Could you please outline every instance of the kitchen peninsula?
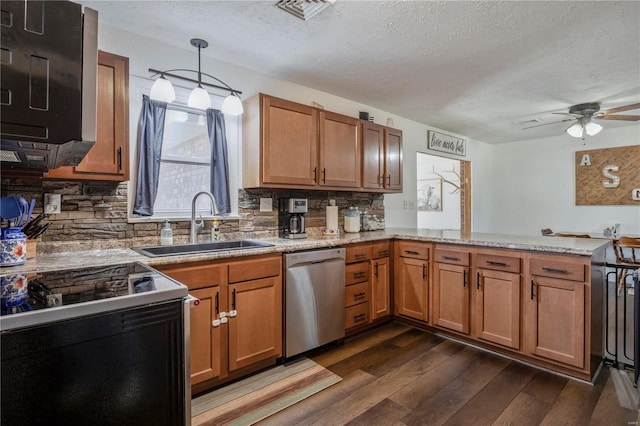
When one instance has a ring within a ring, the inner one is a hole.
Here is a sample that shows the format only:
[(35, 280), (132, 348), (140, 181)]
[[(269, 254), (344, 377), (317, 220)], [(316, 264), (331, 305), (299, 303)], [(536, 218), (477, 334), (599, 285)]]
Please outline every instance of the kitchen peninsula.
[[(466, 234), (456, 231), (389, 228), (384, 231), (343, 234), (338, 237), (313, 237), (303, 240), (259, 239), (273, 246), (252, 249), (149, 258), (127, 248), (41, 255), (23, 265), (0, 270), (2, 274), (27, 274), (39, 271), (74, 267), (107, 265), (137, 261), (153, 266), (162, 271), (190, 265), (230, 265), (250, 261), (243, 266), (249, 270), (256, 259), (279, 259), (279, 254), (297, 251), (329, 247), (366, 248), (381, 243), (388, 243), (388, 251), (381, 255), (389, 259), (387, 301), (392, 308), (382, 320), (396, 319), (441, 335), (500, 354), (587, 381), (593, 381), (603, 358), (602, 336), (604, 300), (603, 291), (605, 276), (605, 249), (611, 243), (607, 240), (475, 233)], [(347, 334), (358, 332), (381, 323), (372, 319), (358, 326), (347, 325)], [(271, 363), (282, 354), (280, 347), (271, 354)], [(276, 271), (278, 275), (277, 285), (282, 286), (280, 272)], [(373, 292), (370, 283), (364, 285), (368, 292)]]

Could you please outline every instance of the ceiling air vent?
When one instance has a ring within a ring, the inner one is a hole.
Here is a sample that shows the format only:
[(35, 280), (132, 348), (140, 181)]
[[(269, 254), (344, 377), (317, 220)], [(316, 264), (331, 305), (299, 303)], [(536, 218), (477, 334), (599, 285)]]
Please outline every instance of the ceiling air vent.
[(530, 119), (516, 122), (512, 123), (515, 124), (517, 126), (522, 127), (534, 125), (543, 121), (542, 119), (538, 118), (532, 118), (534, 119)]
[(335, 3), (335, 0), (279, 0), (276, 4), (278, 7), (305, 21), (311, 18), (331, 4)]

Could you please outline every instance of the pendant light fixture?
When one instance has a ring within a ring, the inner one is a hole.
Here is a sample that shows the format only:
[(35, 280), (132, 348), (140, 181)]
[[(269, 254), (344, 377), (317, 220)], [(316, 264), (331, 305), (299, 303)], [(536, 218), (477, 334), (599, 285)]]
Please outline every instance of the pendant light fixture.
[[(190, 107), (205, 110), (211, 107), (211, 102), (209, 93), (202, 86), (206, 86), (227, 91), (230, 93), (224, 100), (221, 109), (224, 114), (235, 115), (239, 115), (243, 113), (243, 108), (241, 100), (238, 96), (242, 92), (232, 88), (221, 80), (211, 75), (201, 71), (201, 49), (208, 48), (208, 42), (202, 39), (195, 38), (190, 40), (191, 45), (198, 48), (198, 70), (182, 69), (174, 69), (163, 71), (149, 68), (149, 72), (154, 73), (152, 77), (159, 75), (152, 87), (150, 93), (150, 98), (170, 103), (174, 101), (176, 96), (173, 86), (167, 77), (192, 82), (197, 84), (188, 97), (187, 105)], [(174, 72), (185, 72), (197, 74), (197, 80), (176, 74)], [(202, 75), (211, 78), (222, 85), (214, 84), (202, 81)]]

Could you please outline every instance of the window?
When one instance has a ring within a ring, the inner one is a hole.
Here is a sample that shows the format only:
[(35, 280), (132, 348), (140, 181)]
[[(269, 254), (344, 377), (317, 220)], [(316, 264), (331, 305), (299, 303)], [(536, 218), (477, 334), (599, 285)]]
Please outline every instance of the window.
[[(209, 140), (205, 112), (187, 107), (186, 103), (190, 90), (175, 86), (177, 100), (167, 106), (157, 196), (154, 206), (154, 213), (151, 219), (177, 218), (190, 218), (192, 197), (199, 191), (210, 191), (210, 166), (211, 148)], [(225, 123), (227, 136), (231, 208), (230, 216), (237, 216), (238, 206), (239, 156), (241, 130), (241, 117), (225, 116)], [(131, 122), (138, 123), (142, 94), (148, 94), (152, 83), (150, 80), (134, 77), (136, 94), (135, 102), (132, 102)], [(204, 217), (211, 217), (212, 213), (209, 198), (201, 197), (197, 204), (197, 212)], [(132, 170), (132, 180), (129, 186), (130, 205), (133, 204), (135, 185), (134, 179), (137, 175), (137, 170)], [(212, 108), (220, 109), (224, 96), (212, 96)], [(137, 139), (137, 126), (132, 126), (132, 141)], [(132, 158), (131, 163), (133, 169), (137, 168), (137, 161)], [(137, 147), (132, 146), (132, 154), (137, 156)]]

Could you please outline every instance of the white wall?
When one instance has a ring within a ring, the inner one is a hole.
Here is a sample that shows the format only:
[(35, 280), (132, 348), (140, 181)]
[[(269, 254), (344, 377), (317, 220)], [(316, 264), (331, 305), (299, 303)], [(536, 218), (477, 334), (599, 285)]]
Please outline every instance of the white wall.
[[(493, 154), (493, 180), (494, 184), (493, 205), (491, 212), (490, 228), (497, 232), (513, 234), (539, 234), (541, 228), (550, 228), (556, 231), (601, 232), (606, 227), (615, 223), (621, 223), (621, 234), (640, 234), (640, 206), (575, 206), (575, 151), (633, 145), (640, 145), (640, 126), (633, 126), (607, 129), (607, 123), (602, 123), (605, 129), (595, 137), (588, 137), (583, 141), (564, 134), (556, 137), (510, 143), (495, 146)], [(638, 167), (637, 183), (640, 187), (640, 164)]]

